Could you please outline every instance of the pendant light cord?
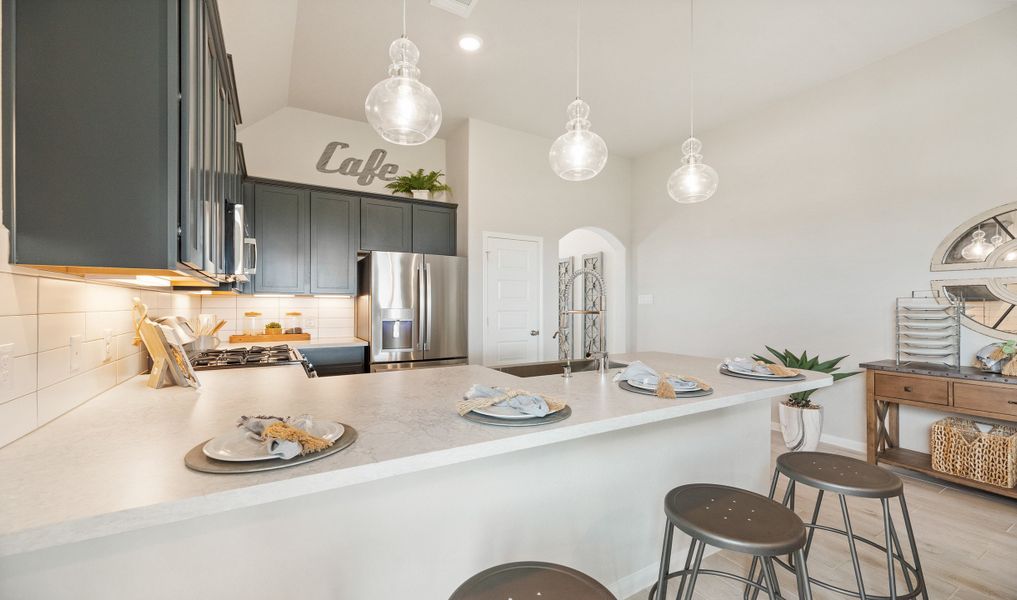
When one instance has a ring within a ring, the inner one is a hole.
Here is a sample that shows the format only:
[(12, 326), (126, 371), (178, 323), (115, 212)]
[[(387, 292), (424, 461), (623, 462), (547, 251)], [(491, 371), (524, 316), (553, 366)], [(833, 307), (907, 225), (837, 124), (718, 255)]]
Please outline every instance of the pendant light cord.
[(694, 137), (694, 113), (695, 95), (694, 74), (695, 60), (694, 27), (694, 0), (690, 0), (690, 9), (689, 13), (690, 17), (689, 26), (689, 45), (690, 67), (689, 77), (690, 85), (690, 138)]
[(402, 37), (406, 39), (406, 25), (407, 21), (406, 14), (406, 0), (402, 0)]
[(577, 69), (576, 78), (576, 98), (580, 99), (580, 56), (581, 26), (580, 28), (581, 20), (581, 0), (577, 0), (576, 36), (576, 71)]

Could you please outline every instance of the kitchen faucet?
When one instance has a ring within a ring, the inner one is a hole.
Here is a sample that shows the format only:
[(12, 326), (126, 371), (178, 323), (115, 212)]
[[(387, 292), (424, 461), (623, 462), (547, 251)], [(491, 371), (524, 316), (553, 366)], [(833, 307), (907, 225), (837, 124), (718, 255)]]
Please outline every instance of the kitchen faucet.
[(599, 362), (597, 371), (602, 374), (607, 373), (609, 361), (606, 346), (605, 286), (602, 276), (597, 272), (590, 269), (579, 269), (573, 273), (566, 285), (564, 294), (567, 306), (571, 305), (573, 300), (572, 289), (574, 282), (580, 275), (590, 275), (596, 280), (599, 290), (599, 310), (575, 309), (568, 308), (562, 311), (559, 316), (559, 330), (552, 336), (559, 339), (559, 348), (566, 347), (566, 365), (562, 376), (569, 379), (572, 375), (571, 358), (572, 353), (571, 344), (566, 344), (566, 331), (571, 328), (570, 317), (577, 314), (586, 315), (599, 315), (598, 323), (599, 329), (599, 350), (595, 352), (587, 352), (586, 356)]

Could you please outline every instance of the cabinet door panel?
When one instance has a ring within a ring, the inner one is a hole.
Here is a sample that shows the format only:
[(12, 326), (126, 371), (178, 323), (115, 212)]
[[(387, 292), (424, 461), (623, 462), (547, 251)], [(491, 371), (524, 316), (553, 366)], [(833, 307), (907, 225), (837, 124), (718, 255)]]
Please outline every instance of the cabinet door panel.
[(356, 283), (356, 255), (358, 244), (356, 232), (359, 226), (360, 198), (331, 193), (311, 192), (310, 266), (311, 270), (310, 291), (316, 294), (355, 294), (357, 290)]
[(181, 171), (179, 227), (179, 260), (196, 269), (203, 269), (204, 236), (204, 219), (202, 186), (203, 116), (203, 57), (206, 47), (205, 12), (200, 0), (185, 0), (181, 5), (181, 54), (180, 58), (182, 91), (181, 108)]
[(255, 278), (254, 292), (266, 293), (308, 293), (308, 260), (310, 217), (309, 191), (286, 187), (258, 184), (255, 189), (255, 227), (258, 244), (258, 268)]
[(412, 244), (413, 252), (418, 253), (442, 255), (456, 255), (456, 209), (426, 205), (413, 205)]
[(361, 249), (369, 251), (381, 251), (412, 252), (412, 204), (405, 202), (391, 201), (379, 199), (363, 198), (361, 202)]

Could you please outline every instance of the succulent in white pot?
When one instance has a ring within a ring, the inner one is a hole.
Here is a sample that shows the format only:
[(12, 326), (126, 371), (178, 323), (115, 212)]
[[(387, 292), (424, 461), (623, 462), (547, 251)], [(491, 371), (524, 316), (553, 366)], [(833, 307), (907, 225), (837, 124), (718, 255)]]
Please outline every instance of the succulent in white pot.
[[(822, 434), (823, 418), (823, 406), (811, 402), (811, 396), (818, 390), (810, 390), (792, 394), (778, 405), (779, 418), (782, 435), (786, 446), (790, 451), (813, 451), (817, 449)], [(782, 353), (766, 345), (767, 350), (782, 364), (791, 369), (815, 371), (832, 375), (834, 382), (859, 373), (860, 371), (840, 373), (838, 365), (847, 355), (823, 362), (818, 356), (808, 357), (805, 350), (799, 356), (786, 349)], [(753, 359), (769, 364), (775, 364), (774, 360), (756, 354)]]

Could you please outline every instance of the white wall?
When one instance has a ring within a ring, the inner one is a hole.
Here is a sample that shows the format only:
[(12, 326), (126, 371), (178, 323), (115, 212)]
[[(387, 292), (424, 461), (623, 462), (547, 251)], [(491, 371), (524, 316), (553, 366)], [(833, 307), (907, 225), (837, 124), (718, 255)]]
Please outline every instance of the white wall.
[[(638, 350), (665, 350), (723, 357), (763, 350), (763, 344), (818, 352), (825, 357), (849, 353), (847, 364), (893, 357), (893, 298), (930, 285), (929, 261), (934, 249), (954, 227), (981, 211), (1014, 200), (1017, 189), (1017, 9), (1010, 9), (912, 48), (839, 79), (702, 134), (705, 160), (721, 174), (717, 195), (702, 205), (678, 206), (667, 197), (664, 181), (679, 163), (680, 149), (674, 146), (633, 160), (634, 294), (654, 294), (654, 304), (636, 306), (636, 335)], [(827, 407), (826, 433), (858, 442), (864, 441), (864, 379), (859, 375), (815, 396)], [(927, 441), (927, 425), (934, 415), (902, 410), (903, 444), (920, 450)], [(971, 350), (982, 341), (968, 338), (964, 345)]]
[[(600, 233), (587, 229), (576, 229), (567, 234), (558, 241), (558, 259), (573, 257), (575, 271), (583, 267), (582, 256), (603, 251), (604, 257), (602, 274), (605, 280), (605, 299), (607, 318), (606, 326), (607, 348), (610, 353), (623, 352), (627, 345), (627, 258), (625, 250), (617, 250)], [(582, 317), (576, 317), (572, 324), (575, 331), (573, 338), (573, 357), (582, 356)], [(573, 307), (581, 307), (583, 299), (583, 281), (581, 276), (573, 285)]]
[[(388, 181), (411, 170), (445, 170), (445, 140), (436, 138), (420, 146), (401, 146), (384, 142), (368, 123), (290, 107), (285, 107), (265, 118), (238, 131), (238, 139), (243, 145), (248, 174), (252, 176), (359, 191), (392, 193), (384, 187)], [(384, 178), (343, 174), (350, 172), (321, 172), (317, 167), (324, 151), (330, 142), (341, 142), (349, 147), (337, 147), (324, 168), (328, 170), (339, 169), (345, 160), (350, 159), (362, 161), (354, 169), (355, 174), (362, 172), (374, 150), (384, 151), (384, 164), (396, 166), (383, 174)]]
[[(551, 140), (505, 128), (471, 118), (468, 124), (468, 222), (470, 362), (479, 364), (483, 358), (483, 231), (544, 237), (542, 340), (543, 355), (547, 360), (557, 356), (556, 342), (551, 337), (557, 322), (557, 241), (568, 232), (580, 226), (598, 227), (609, 232), (628, 247), (629, 241), (630, 160), (612, 155), (603, 171), (594, 179), (583, 182), (566, 182), (551, 171), (547, 157)], [(623, 318), (625, 311), (620, 310), (612, 318)]]

